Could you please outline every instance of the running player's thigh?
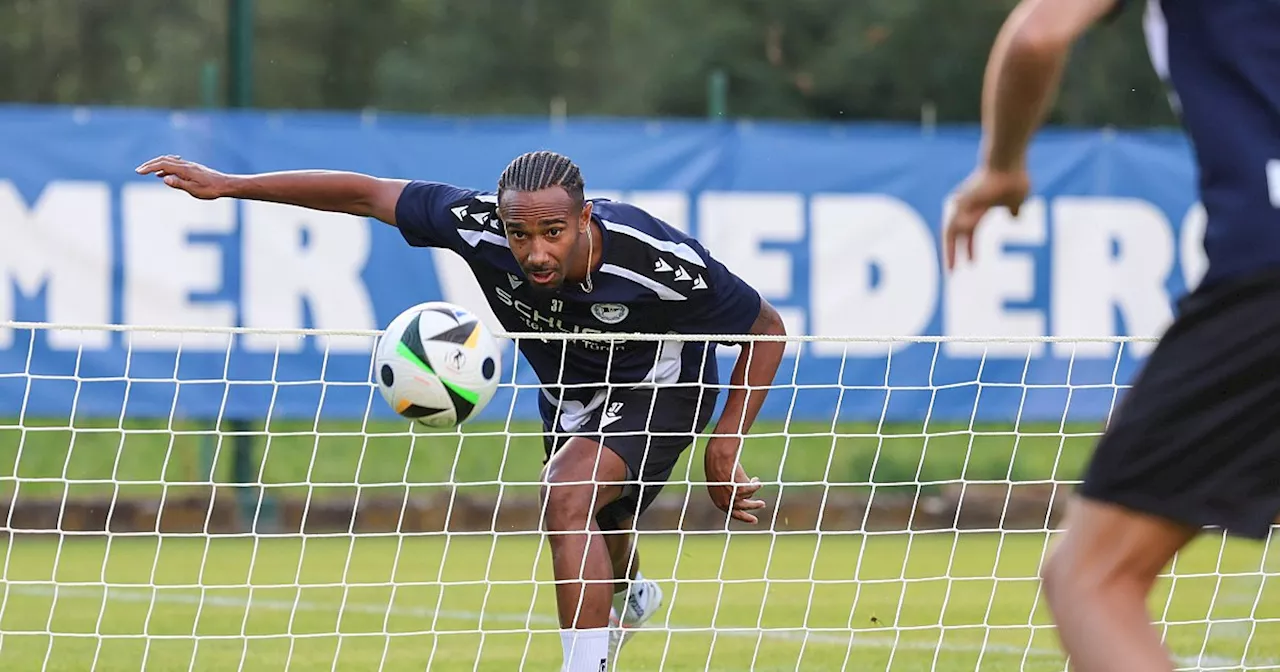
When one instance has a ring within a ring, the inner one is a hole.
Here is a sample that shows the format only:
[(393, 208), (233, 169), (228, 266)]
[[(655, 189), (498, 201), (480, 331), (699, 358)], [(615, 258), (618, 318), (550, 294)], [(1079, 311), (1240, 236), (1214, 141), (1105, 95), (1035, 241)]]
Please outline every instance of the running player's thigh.
[(604, 447), (593, 439), (581, 436), (576, 436), (567, 440), (551, 457), (544, 471), (543, 481), (546, 485), (567, 488), (575, 486), (592, 487), (596, 490), (596, 510), (619, 497), (628, 475), (628, 467), (625, 461), (614, 451)]
[(1119, 579), (1127, 579), (1152, 582), (1178, 551), (1197, 534), (1198, 528), (1161, 517), (1136, 511), (1118, 505), (1077, 496), (1070, 502), (1063, 536), (1053, 550), (1051, 561), (1055, 569), (1071, 575), (1072, 584), (1083, 588), (1102, 586)]

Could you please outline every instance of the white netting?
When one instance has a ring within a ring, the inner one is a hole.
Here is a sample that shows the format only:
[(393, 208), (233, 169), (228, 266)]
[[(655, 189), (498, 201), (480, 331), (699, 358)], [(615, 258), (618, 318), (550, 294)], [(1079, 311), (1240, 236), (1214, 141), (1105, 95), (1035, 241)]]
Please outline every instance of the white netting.
[[(430, 432), (393, 417), (370, 383), (369, 332), (163, 329), (7, 323), (15, 346), (0, 362), (0, 483), (5, 529), (0, 610), (0, 670), (558, 669), (561, 657), (549, 555), (538, 528), (542, 433), (532, 409), (540, 388), (508, 346), (502, 389), (481, 418), (457, 431)], [(642, 571), (665, 588), (664, 608), (623, 651), (617, 670), (1064, 670), (1036, 576), (1070, 490), (1146, 342), (1121, 339), (790, 339), (763, 416), (744, 441), (743, 464), (766, 483), (760, 526), (726, 525), (706, 494), (701, 458), (706, 436), (687, 452), (638, 532)], [(1280, 600), (1274, 584), (1280, 562), (1275, 550), (1208, 534), (1179, 556), (1156, 592), (1152, 611), (1183, 668), (1274, 669), (1280, 665)], [(721, 384), (727, 386), (734, 348), (721, 358)]]

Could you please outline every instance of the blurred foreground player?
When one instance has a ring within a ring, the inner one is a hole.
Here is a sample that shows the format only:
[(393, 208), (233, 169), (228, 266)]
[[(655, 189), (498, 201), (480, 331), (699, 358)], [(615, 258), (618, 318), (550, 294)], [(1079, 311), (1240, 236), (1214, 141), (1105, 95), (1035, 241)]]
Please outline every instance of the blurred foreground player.
[[(1063, 644), (1077, 671), (1169, 671), (1173, 665), (1146, 610), (1146, 599), (1161, 569), (1205, 526), (1220, 526), (1232, 535), (1265, 540), (1280, 509), (1280, 3), (1275, 0), (1151, 0), (1146, 9), (1148, 47), (1157, 70), (1169, 83), (1199, 163), (1200, 196), (1209, 217), (1204, 242), (1210, 268), (1199, 286), (1180, 302), (1177, 317), (1142, 369), (1100, 441), (1067, 517), (1065, 534), (1042, 569), (1043, 587)], [(985, 134), (980, 165), (962, 188), (944, 240), (948, 266), (954, 265), (956, 246), (965, 240), (971, 257), (973, 232), (989, 207), (1005, 206), (1015, 214), (1029, 191), (1025, 149), (1055, 90), (1069, 47), (1088, 27), (1121, 8), (1115, 0), (1024, 0), (1014, 11), (995, 42), (982, 101)]]
[[(397, 227), (410, 245), (449, 248), (466, 259), (499, 321), (508, 332), (624, 332), (740, 335), (785, 333), (779, 314), (759, 294), (718, 262), (697, 242), (634, 206), (603, 200), (585, 200), (580, 169), (567, 158), (549, 151), (518, 156), (499, 178), (497, 193), (485, 193), (436, 182), (391, 180), (344, 172), (302, 171), (244, 176), (226, 175), (176, 157), (160, 157), (139, 166), (138, 173), (158, 175), (168, 185), (203, 199), (224, 197), (268, 201), (376, 218)], [(660, 587), (640, 574), (632, 525), (657, 496), (680, 455), (706, 427), (717, 401), (719, 381), (713, 343), (670, 341), (603, 342), (524, 339), (518, 345), (544, 386), (539, 397), (548, 461), (543, 476), (543, 523), (551, 547), (566, 672), (601, 672), (633, 630), (653, 616), (663, 600)], [(706, 449), (705, 470), (713, 503), (736, 519), (755, 524), (753, 512), (766, 504), (753, 497), (761, 485), (737, 463), (742, 437), (753, 423), (781, 361), (783, 342), (745, 342), (732, 375), (724, 409)]]

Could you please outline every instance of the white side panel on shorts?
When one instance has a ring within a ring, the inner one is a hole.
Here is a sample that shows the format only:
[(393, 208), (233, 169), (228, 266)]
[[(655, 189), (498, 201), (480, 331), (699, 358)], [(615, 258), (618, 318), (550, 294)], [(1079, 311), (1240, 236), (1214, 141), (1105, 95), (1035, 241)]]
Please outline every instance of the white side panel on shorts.
[(607, 396), (608, 390), (601, 390), (595, 393), (591, 399), (586, 403), (574, 400), (559, 400), (544, 387), (541, 392), (550, 401), (553, 406), (558, 406), (559, 424), (562, 430), (569, 432), (577, 431), (589, 418), (592, 412), (602, 404)]

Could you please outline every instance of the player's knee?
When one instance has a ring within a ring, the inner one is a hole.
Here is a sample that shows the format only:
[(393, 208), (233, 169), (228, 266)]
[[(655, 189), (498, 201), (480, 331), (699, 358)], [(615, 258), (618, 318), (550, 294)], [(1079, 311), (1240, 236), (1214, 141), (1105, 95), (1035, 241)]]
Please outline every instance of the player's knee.
[(1081, 553), (1074, 545), (1071, 539), (1067, 539), (1050, 553), (1040, 568), (1040, 578), (1046, 597), (1051, 604), (1067, 596), (1084, 596), (1105, 589), (1107, 582), (1117, 578), (1114, 574), (1105, 568), (1114, 564), (1109, 558)]
[(1059, 597), (1069, 590), (1068, 586), (1073, 579), (1072, 574), (1072, 569), (1069, 565), (1069, 560), (1064, 556), (1060, 547), (1051, 552), (1041, 566), (1039, 572), (1040, 581), (1046, 598), (1051, 606), (1058, 601)]
[(544, 524), (549, 530), (558, 531), (587, 530), (594, 513), (593, 501), (596, 489), (590, 482), (576, 481), (571, 479), (549, 480), (542, 485), (541, 494), (544, 516)]
[(1099, 595), (1141, 594), (1154, 579), (1118, 553), (1084, 553), (1068, 540), (1051, 552), (1040, 568), (1040, 578), (1044, 593), (1051, 606), (1064, 600), (1075, 599), (1087, 599)]

